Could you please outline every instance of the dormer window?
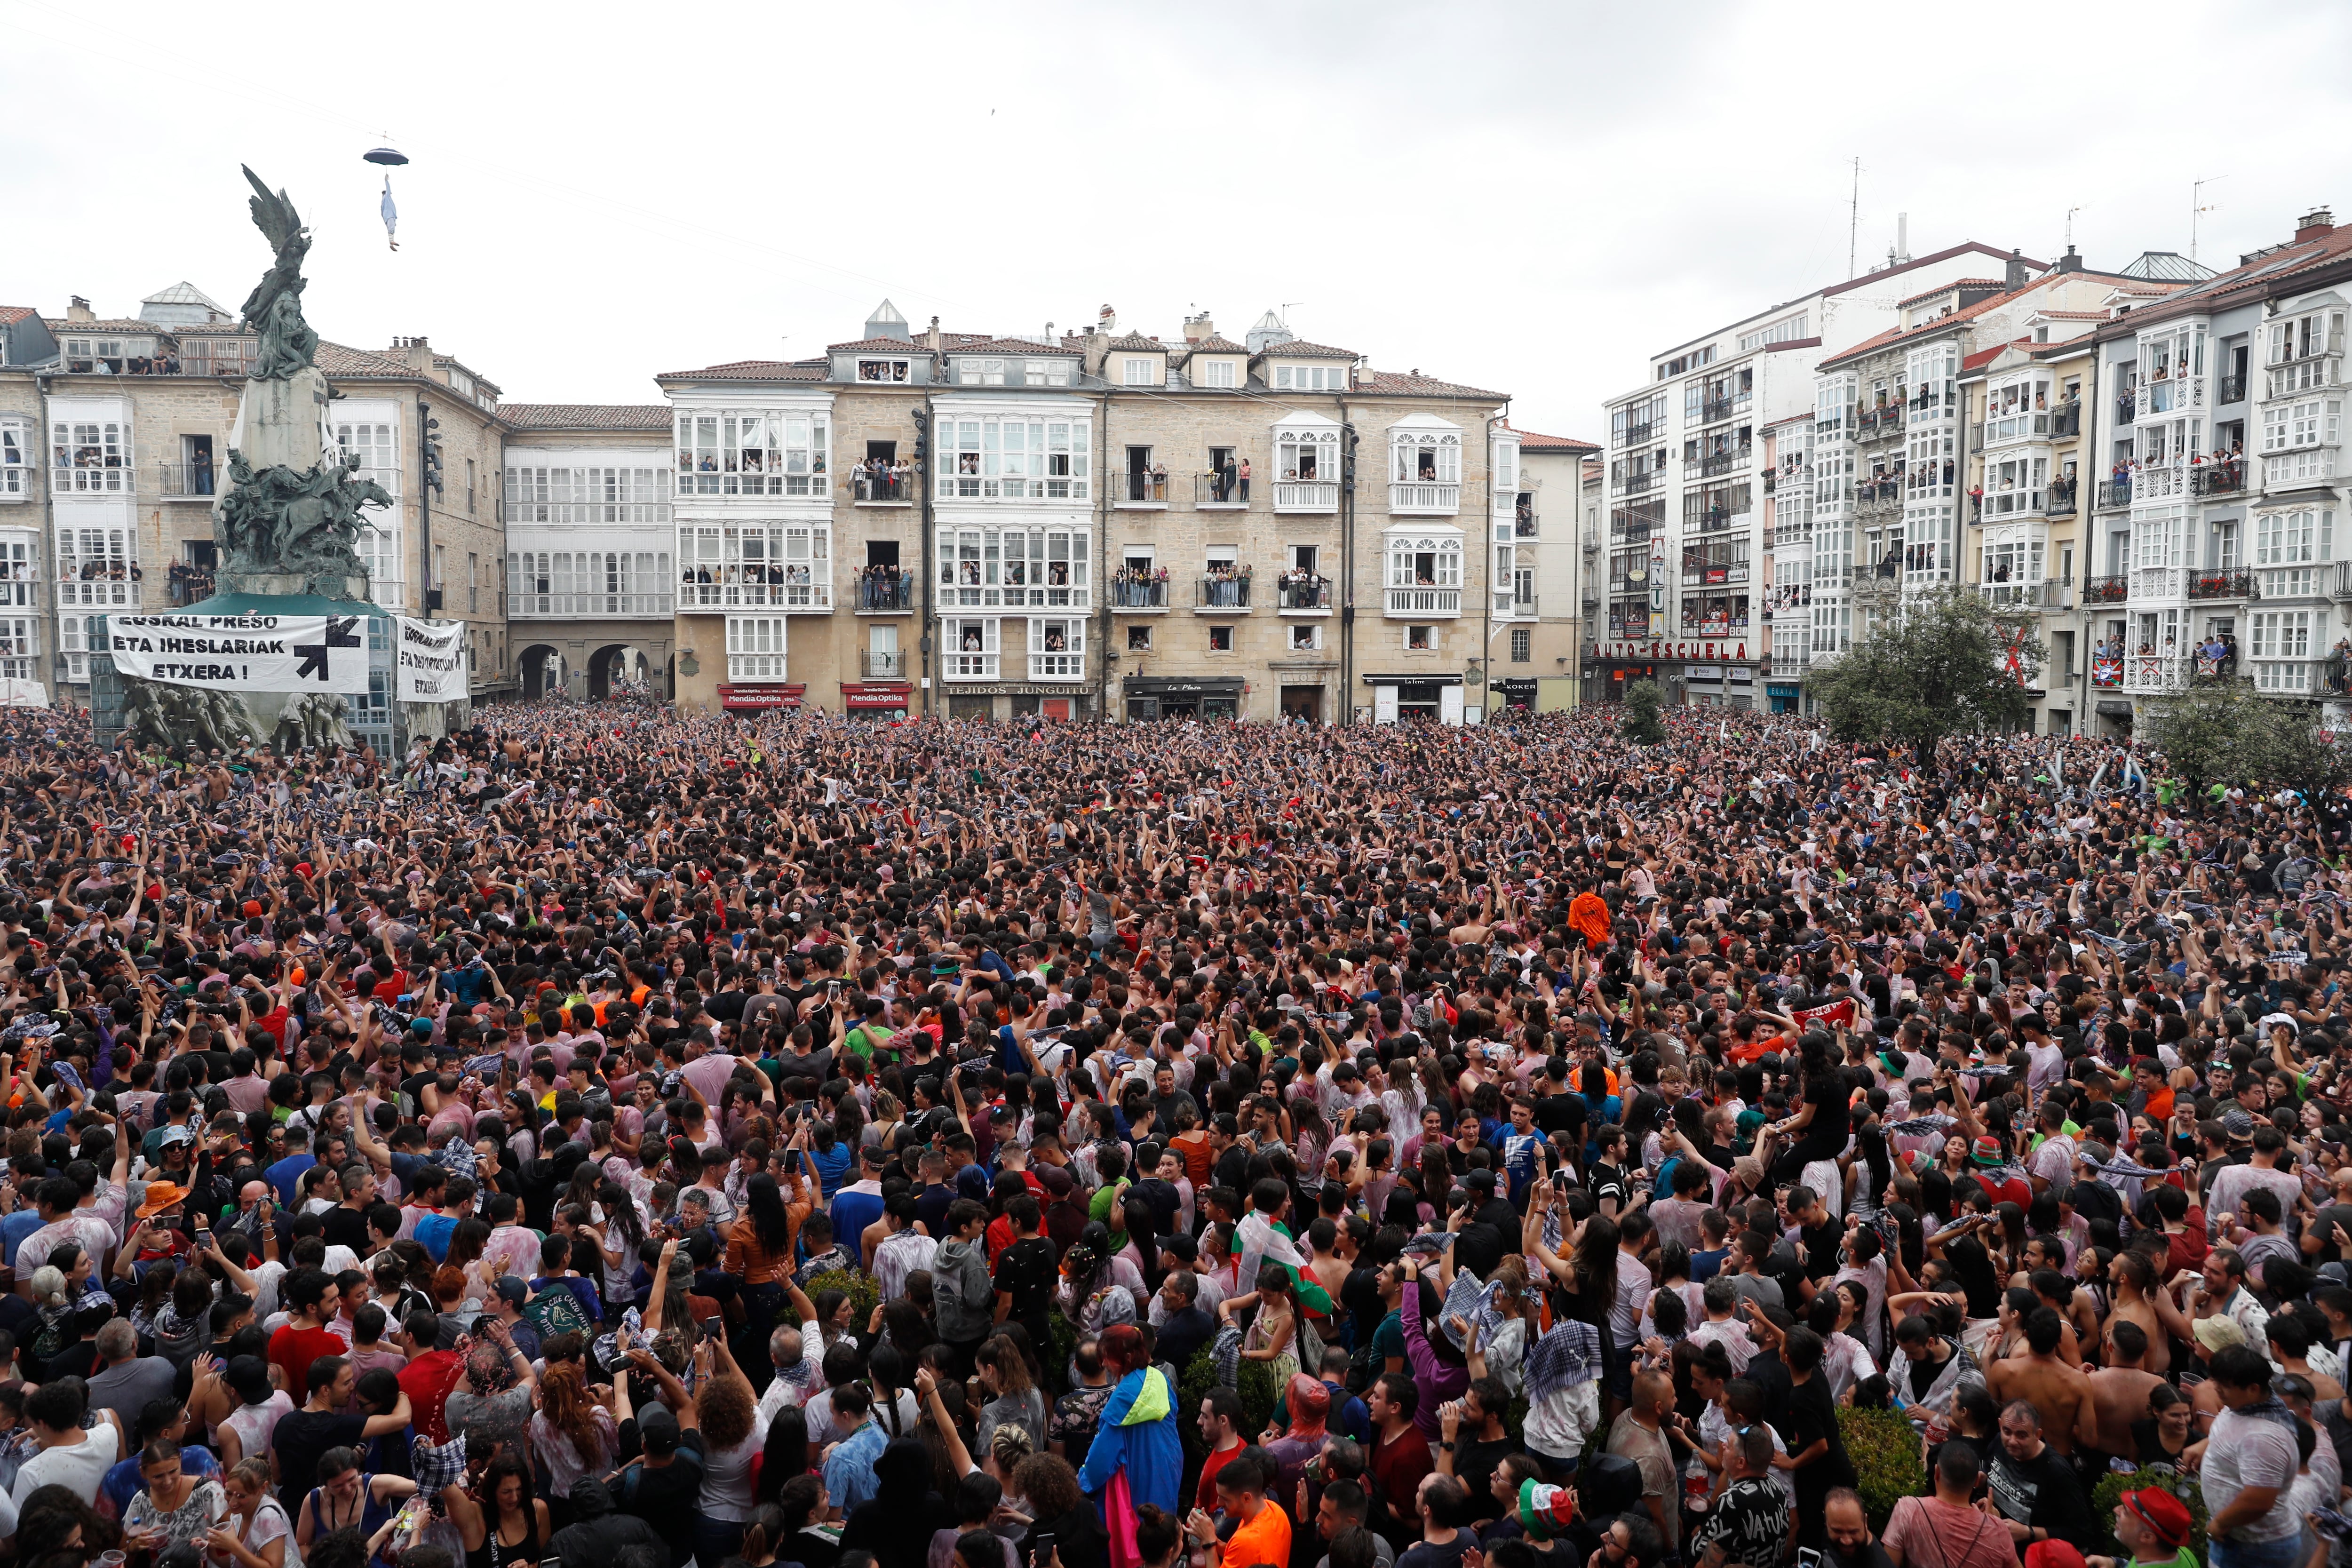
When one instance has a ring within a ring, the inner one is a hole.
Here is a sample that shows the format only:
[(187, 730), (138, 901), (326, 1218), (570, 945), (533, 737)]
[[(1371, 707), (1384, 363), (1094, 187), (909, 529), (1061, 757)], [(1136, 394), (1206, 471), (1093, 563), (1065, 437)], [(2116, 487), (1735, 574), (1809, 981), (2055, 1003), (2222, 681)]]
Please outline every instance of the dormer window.
[(1024, 362), (1024, 383), (1031, 386), (1067, 386), (1070, 382), (1070, 363), (1063, 359), (1039, 359)]
[(904, 384), (909, 380), (909, 361), (903, 359), (862, 359), (857, 362), (857, 380), (862, 383), (888, 383)]
[(1231, 359), (1210, 359), (1202, 361), (1195, 375), (1195, 384), (1209, 388), (1230, 389), (1236, 385), (1235, 364)]
[(1158, 361), (1150, 356), (1124, 356), (1122, 363), (1122, 384), (1130, 386), (1150, 386), (1159, 384)]
[(958, 378), (961, 384), (1003, 386), (1006, 383), (1006, 362), (1000, 358), (974, 359), (961, 361)]
[(1278, 390), (1323, 391), (1337, 392), (1348, 390), (1348, 366), (1331, 365), (1276, 365), (1274, 372), (1274, 386)]

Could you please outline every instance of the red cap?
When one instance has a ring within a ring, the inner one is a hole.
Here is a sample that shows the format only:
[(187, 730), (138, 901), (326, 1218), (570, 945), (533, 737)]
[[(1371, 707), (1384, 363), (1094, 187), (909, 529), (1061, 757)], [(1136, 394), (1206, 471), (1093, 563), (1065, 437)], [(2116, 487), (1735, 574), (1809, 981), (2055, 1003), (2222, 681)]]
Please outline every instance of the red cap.
[(2192, 1524), (2192, 1516), (2185, 1501), (2168, 1490), (2153, 1487), (2123, 1493), (2119, 1500), (2121, 1506), (2156, 1534), (2161, 1545), (2177, 1551), (2187, 1542)]
[(2068, 1542), (2055, 1538), (2031, 1544), (2024, 1553), (2025, 1568), (2085, 1568), (2084, 1559), (2078, 1549)]

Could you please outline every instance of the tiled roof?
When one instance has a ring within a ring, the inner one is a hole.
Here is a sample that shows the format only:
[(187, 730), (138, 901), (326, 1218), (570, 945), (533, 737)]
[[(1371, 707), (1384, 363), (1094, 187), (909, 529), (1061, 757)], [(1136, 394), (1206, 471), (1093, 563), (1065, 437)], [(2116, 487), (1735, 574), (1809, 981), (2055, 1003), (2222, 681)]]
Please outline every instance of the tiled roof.
[(1984, 366), (2004, 351), (2012, 346), (2032, 346), (2030, 339), (2020, 339), (2011, 342), (2000, 343), (1964, 357), (1961, 363), (1962, 374)]
[[(1081, 348), (1066, 341), (1059, 344), (1049, 344), (1024, 339), (974, 337), (961, 342), (951, 342), (947, 346), (950, 352), (969, 353), (973, 352), (1003, 354), (1062, 354), (1079, 355), (1084, 352)], [(1157, 349), (1162, 345), (1150, 343)]]
[(36, 307), (13, 307), (0, 306), (0, 324), (10, 324), (37, 314)]
[(2004, 289), (2010, 286), (1998, 278), (1955, 278), (1952, 281), (1934, 287), (1924, 294), (1912, 294), (1909, 299), (1897, 299), (1895, 307), (1916, 306), (1923, 299), (1934, 299), (1940, 294), (1950, 294), (1951, 289)]
[(322, 341), (314, 358), (319, 368), (331, 376), (354, 376), (422, 378), (422, 373), (414, 370), (404, 361), (375, 352)]
[(59, 318), (44, 318), (45, 322), (53, 331), (139, 333), (169, 335), (171, 329), (139, 319), (100, 319), (89, 321), (74, 321)]
[(2152, 303), (2134, 306), (2126, 322), (2135, 332), (2152, 317), (2160, 321), (2179, 313), (2201, 313), (2224, 308), (2224, 302), (2236, 303), (2242, 295), (2258, 299), (2280, 291), (2277, 286), (2285, 279), (2352, 258), (2352, 226), (2347, 224), (2303, 242), (2286, 244), (2245, 264), (2198, 283), (2162, 290), (2142, 287), (2118, 289), (2137, 296), (2159, 292), (2161, 297)]
[(1878, 286), (1893, 278), (1965, 255), (1980, 255), (2004, 263), (2019, 259), (2032, 273), (2041, 273), (2049, 265), (2035, 259), (2000, 251), (1979, 242), (1967, 241), (1891, 268), (1878, 268), (1739, 318), (1738, 321), (1689, 339), (1651, 357), (1661, 360), (1719, 336), (1732, 326), (1764, 321), (1816, 295), (1825, 299), (1836, 298), (1855, 289)]
[(1244, 346), (1224, 339), (1221, 336), (1213, 335), (1188, 344), (1189, 351), (1193, 353), (1244, 353), (1248, 352)]
[(1947, 330), (1979, 316), (2000, 304), (2014, 299), (2034, 285), (2029, 284), (2023, 289), (1994, 294), (1960, 310), (1945, 313), (1908, 328), (1891, 328), (1835, 355), (1824, 357), (1818, 368), (1825, 369), (1910, 338)]
[(656, 382), (676, 380), (770, 381), (823, 381), (829, 367), (822, 361), (784, 362), (755, 360), (727, 363), (696, 369), (665, 373), (656, 375)]
[(1131, 331), (1111, 341), (1107, 346), (1113, 350), (1167, 352), (1167, 346), (1156, 339), (1139, 333)]
[(1262, 357), (1287, 357), (1358, 359), (1361, 356), (1354, 351), (1297, 340), (1276, 344), (1269, 344), (1262, 353)]
[(1354, 390), (1360, 394), (1455, 397), (1496, 401), (1508, 400), (1509, 394), (1481, 389), (1412, 374), (1386, 372), (1369, 372), (1359, 377)]
[(667, 432), (672, 426), (673, 412), (669, 405), (537, 405), (509, 403), (500, 405), (499, 417), (517, 429), (600, 429)]
[(1571, 437), (1552, 436), (1517, 429), (1506, 421), (1504, 426), (1519, 436), (1521, 451), (1577, 452), (1598, 451), (1600, 444)]
[(2112, 320), (2112, 312), (2105, 310), (2053, 310), (2036, 311), (2038, 318), (2055, 321), (2105, 321)]
[(929, 353), (928, 344), (885, 337), (827, 344), (827, 352), (832, 353), (885, 351), (904, 353)]

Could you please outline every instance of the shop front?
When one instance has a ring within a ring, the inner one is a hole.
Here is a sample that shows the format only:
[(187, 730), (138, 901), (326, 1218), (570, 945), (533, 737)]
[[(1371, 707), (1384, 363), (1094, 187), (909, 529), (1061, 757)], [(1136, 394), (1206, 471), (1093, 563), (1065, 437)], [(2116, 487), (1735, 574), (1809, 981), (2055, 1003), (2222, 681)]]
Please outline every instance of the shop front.
[(1535, 677), (1497, 679), (1490, 683), (1491, 702), (1495, 708), (1532, 712), (1536, 709), (1538, 686)]
[(1174, 719), (1234, 721), (1239, 717), (1245, 684), (1240, 679), (1127, 677), (1121, 684), (1128, 721)]
[(1461, 675), (1431, 676), (1417, 674), (1404, 675), (1367, 674), (1362, 680), (1370, 688), (1371, 708), (1359, 710), (1359, 721), (1390, 724), (1413, 722), (1435, 722), (1457, 727), (1465, 723), (1465, 689)]
[(905, 682), (867, 682), (864, 683), (841, 683), (844, 711), (851, 717), (889, 721), (905, 720), (912, 704), (912, 686)]
[(1796, 683), (1768, 683), (1767, 691), (1770, 712), (1778, 713), (1790, 713), (1801, 711), (1801, 688)]
[(1607, 658), (1589, 654), (1582, 673), (1584, 702), (1592, 703), (1611, 703), (1622, 702), (1628, 686), (1642, 680), (1662, 681), (1665, 679), (1664, 670), (1654, 661)]
[(764, 683), (761, 684), (720, 684), (717, 689), (722, 712), (754, 714), (782, 710), (796, 710), (803, 705), (806, 683)]
[(982, 721), (1014, 721), (1034, 718), (1057, 722), (1088, 718), (1092, 712), (1090, 693), (1067, 684), (994, 683), (976, 686), (959, 682), (944, 693), (947, 718)]

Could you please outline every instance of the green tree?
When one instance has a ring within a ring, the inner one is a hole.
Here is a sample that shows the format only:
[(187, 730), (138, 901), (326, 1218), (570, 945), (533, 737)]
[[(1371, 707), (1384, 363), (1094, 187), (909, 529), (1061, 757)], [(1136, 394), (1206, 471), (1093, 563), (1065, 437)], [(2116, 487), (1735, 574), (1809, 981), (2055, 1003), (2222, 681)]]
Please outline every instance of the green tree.
[(1621, 737), (1636, 744), (1655, 744), (1668, 738), (1660, 715), (1661, 693), (1654, 680), (1644, 679), (1630, 683), (1622, 702), (1624, 711), (1620, 727)]
[[(2011, 730), (2031, 721), (2032, 705), (2025, 689), (2041, 668), (2043, 650), (2025, 624), (2000, 618), (1979, 595), (1956, 587), (1908, 601), (1832, 664), (1809, 678), (1833, 733), (1842, 740), (1911, 746), (1921, 767), (1933, 768), (1935, 748), (1946, 737), (1982, 730)], [(2025, 680), (2008, 667), (2013, 647)]]
[(2352, 784), (2352, 748), (2321, 728), (2322, 711), (2318, 704), (2296, 700), (2263, 700), (2263, 721), (2260, 726), (2260, 752), (2251, 776), (2291, 785), (2316, 803)]
[(2214, 783), (2239, 783), (2256, 775), (2273, 725), (2269, 700), (2260, 698), (2249, 679), (2200, 679), (2181, 694), (2154, 705), (2144, 739), (2163, 756), (2166, 771), (2179, 777), (2199, 794)]

